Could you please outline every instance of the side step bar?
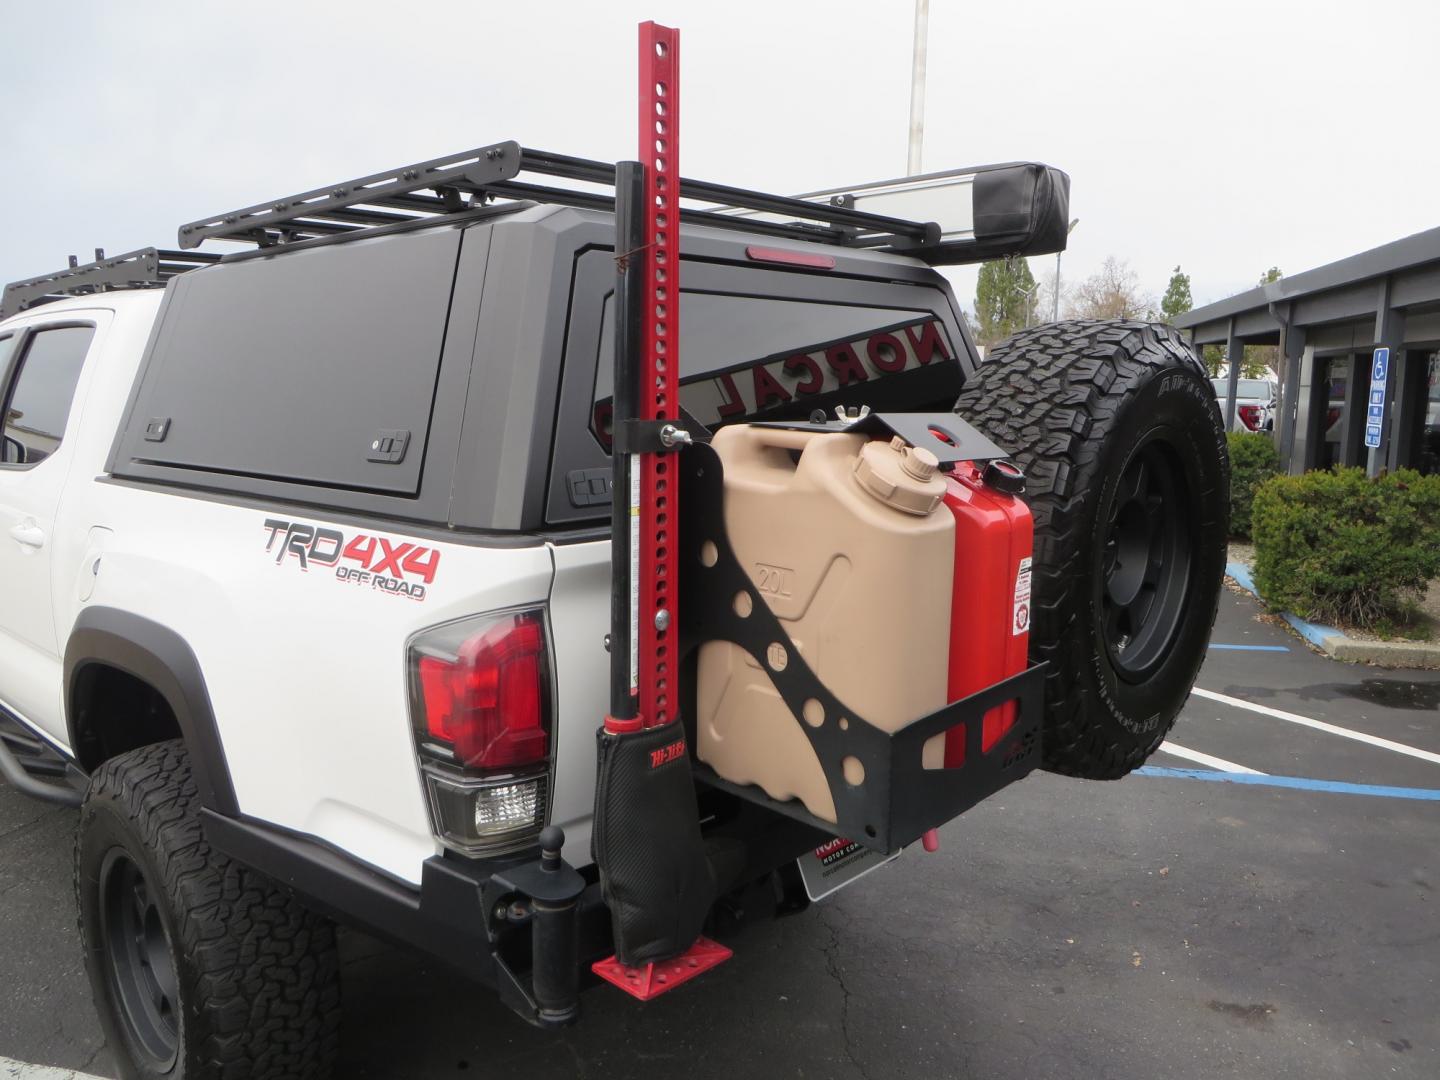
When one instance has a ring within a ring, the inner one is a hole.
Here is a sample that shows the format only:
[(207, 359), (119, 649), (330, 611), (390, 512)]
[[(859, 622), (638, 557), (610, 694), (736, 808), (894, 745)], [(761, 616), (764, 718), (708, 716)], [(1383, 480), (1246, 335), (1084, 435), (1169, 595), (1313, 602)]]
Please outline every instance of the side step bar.
[[(40, 740), (26, 732), (15, 729), (23, 727), (0, 711), (0, 776), (18, 791), (30, 797), (71, 807), (80, 807), (84, 792), (73, 783), (83, 778), (81, 773)], [(57, 783), (39, 779), (34, 774), (60, 778)], [(17, 756), (16, 749), (26, 760)]]

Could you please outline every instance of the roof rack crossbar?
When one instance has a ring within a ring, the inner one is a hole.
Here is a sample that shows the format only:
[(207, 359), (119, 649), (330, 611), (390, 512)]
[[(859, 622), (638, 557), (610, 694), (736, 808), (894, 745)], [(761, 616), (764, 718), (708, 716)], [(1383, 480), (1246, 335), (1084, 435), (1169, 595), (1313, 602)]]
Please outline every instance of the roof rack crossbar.
[[(272, 246), (443, 216), (474, 209), (493, 198), (532, 200), (610, 212), (614, 207), (614, 164), (520, 147), (515, 141), (508, 141), (314, 190), (186, 224), (178, 230), (181, 248), (192, 249), (208, 239)], [(940, 241), (940, 227), (932, 222), (920, 222), (869, 213), (846, 206), (812, 202), (724, 185), (680, 178), (680, 197), (710, 205), (681, 207), (681, 220), (799, 240), (855, 247), (891, 247), (910, 251)], [(598, 186), (596, 191), (537, 184), (516, 178), (525, 172)], [(733, 207), (794, 219), (762, 222), (721, 213)]]
[(150, 247), (100, 259), (84, 265), (75, 265), (44, 275), (7, 284), (0, 302), (0, 319), (67, 296), (87, 294), (115, 289), (157, 287), (181, 273), (218, 261), (219, 254), (163, 250)]

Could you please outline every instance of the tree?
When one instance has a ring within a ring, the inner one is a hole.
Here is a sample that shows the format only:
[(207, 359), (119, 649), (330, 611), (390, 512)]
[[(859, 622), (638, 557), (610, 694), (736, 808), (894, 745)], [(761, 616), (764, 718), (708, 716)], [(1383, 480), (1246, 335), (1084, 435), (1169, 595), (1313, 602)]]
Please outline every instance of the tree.
[(978, 344), (988, 348), (1028, 325), (1034, 302), (1035, 281), (1025, 258), (986, 261), (979, 271), (975, 303)]
[(1203, 345), (1202, 360), (1211, 378), (1218, 377), (1225, 360), (1225, 351), (1223, 347), (1217, 344)]
[(1071, 318), (1094, 319), (1126, 319), (1141, 318), (1154, 307), (1153, 298), (1141, 291), (1137, 276), (1126, 261), (1109, 256), (1099, 271), (1076, 286), (1074, 292), (1067, 305), (1067, 313)]
[(1177, 265), (1170, 279), (1166, 290), (1160, 302), (1161, 313), (1165, 322), (1172, 323), (1179, 316), (1189, 311), (1194, 306), (1189, 275), (1182, 272), (1181, 267)]

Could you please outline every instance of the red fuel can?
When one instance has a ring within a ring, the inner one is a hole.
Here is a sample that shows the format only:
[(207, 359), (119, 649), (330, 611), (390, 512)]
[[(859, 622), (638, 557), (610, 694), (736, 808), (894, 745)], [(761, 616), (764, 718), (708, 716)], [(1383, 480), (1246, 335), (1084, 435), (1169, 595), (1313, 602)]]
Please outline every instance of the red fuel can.
[[(1030, 619), (1033, 525), (1030, 511), (1021, 499), (983, 481), (981, 469), (971, 462), (960, 462), (947, 479), (946, 505), (955, 517), (955, 558), (949, 648), (948, 699), (957, 701), (1026, 669)], [(983, 718), (982, 751), (987, 753), (1014, 725), (1017, 705), (1013, 702), (991, 709)], [(946, 734), (945, 767), (954, 768), (965, 764), (965, 725), (959, 725)]]

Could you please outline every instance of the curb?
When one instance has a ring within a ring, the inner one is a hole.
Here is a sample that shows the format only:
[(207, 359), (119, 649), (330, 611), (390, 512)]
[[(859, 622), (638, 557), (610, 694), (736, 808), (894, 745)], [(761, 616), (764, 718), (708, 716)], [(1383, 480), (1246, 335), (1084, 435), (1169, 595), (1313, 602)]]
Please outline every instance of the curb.
[[(1388, 668), (1417, 668), (1440, 669), (1440, 644), (1427, 642), (1363, 641), (1352, 638), (1337, 628), (1309, 622), (1287, 612), (1280, 615), (1304, 640), (1330, 657), (1341, 661), (1365, 663)], [(1225, 573), (1244, 589), (1260, 599), (1249, 565), (1239, 562), (1227, 562)]]

